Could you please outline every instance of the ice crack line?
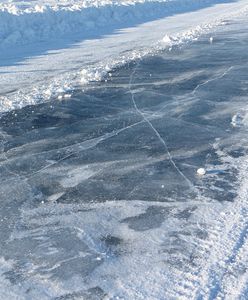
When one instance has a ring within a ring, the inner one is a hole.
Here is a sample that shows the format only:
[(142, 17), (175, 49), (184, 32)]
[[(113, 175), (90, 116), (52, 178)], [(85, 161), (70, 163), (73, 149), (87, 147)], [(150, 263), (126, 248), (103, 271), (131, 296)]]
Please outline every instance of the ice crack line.
[(195, 95), (195, 94), (199, 88), (203, 86), (208, 84), (209, 83), (222, 78), (234, 68), (234, 66), (232, 66), (230, 67), (221, 74), (220, 75), (213, 78), (209, 79), (206, 81), (197, 85), (191, 93), (194, 95)]
[(190, 181), (178, 167), (175, 162), (168, 148), (166, 140), (162, 138), (162, 137), (158, 131), (152, 124), (150, 121), (143, 112), (139, 109), (135, 100), (134, 91), (133, 93), (132, 88), (133, 78), (135, 73), (139, 65), (139, 62), (138, 62), (135, 67), (130, 76), (128, 87), (129, 91), (131, 95), (131, 99), (134, 107), (136, 111), (143, 119), (149, 126), (155, 134), (156, 135), (158, 139), (164, 147), (167, 154), (170, 162), (171, 164), (183, 179), (186, 181), (190, 188), (191, 188), (196, 191), (199, 196), (199, 191), (195, 188), (194, 184)]
[[(38, 170), (24, 176), (24, 178), (23, 179), (21, 175), (10, 170), (5, 165), (5, 168), (8, 172), (16, 177), (21, 180), (26, 180), (30, 179), (34, 176), (48, 169), (53, 166), (57, 165), (68, 158), (85, 150), (92, 148), (96, 146), (100, 143), (114, 136), (119, 134), (124, 131), (136, 126), (137, 126), (145, 121), (144, 120), (140, 120), (142, 121), (139, 121), (129, 125), (105, 134), (104, 135), (94, 139), (81, 142), (66, 147), (60, 148), (60, 150), (64, 150), (68, 149), (69, 150), (73, 150), (73, 148), (78, 148), (77, 150), (72, 151), (64, 156), (58, 160), (47, 165), (43, 167)], [(2, 154), (5, 159), (5, 161), (8, 161), (8, 158), (6, 154), (3, 148), (3, 150)], [(5, 139), (4, 135), (3, 135), (0, 130), (0, 135), (2, 135), (3, 139), (2, 143), (4, 148), (4, 143)], [(41, 152), (42, 153), (30, 154), (28, 155), (30, 156), (39, 154), (43, 153)], [(52, 151), (47, 151), (50, 152)]]

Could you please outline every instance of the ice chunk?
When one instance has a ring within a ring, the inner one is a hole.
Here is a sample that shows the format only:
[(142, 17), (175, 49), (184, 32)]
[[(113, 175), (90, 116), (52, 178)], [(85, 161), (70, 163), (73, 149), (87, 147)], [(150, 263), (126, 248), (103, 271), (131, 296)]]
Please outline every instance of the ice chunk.
[(206, 170), (204, 168), (201, 168), (197, 169), (197, 174), (200, 176), (202, 176), (206, 174)]

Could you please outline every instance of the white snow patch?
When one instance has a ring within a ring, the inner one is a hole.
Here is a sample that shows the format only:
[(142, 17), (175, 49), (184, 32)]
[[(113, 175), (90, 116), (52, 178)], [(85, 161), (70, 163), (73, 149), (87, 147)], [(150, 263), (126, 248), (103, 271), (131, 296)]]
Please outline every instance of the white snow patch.
[(197, 174), (200, 176), (202, 176), (206, 174), (206, 170), (204, 168), (201, 168), (197, 169)]
[(125, 24), (133, 22), (142, 22), (150, 18), (161, 17), (173, 11), (177, 12), (181, 12), (221, 2), (217, 0), (193, 0), (189, 1), (177, 0), (138, 0), (120, 1), (112, 0), (72, 1), (29, 1), (25, 2), (19, 1), (5, 1), (0, 4), (0, 48), (9, 47), (18, 44), (23, 44), (32, 43), (35, 41), (42, 41), (60, 37), (63, 38), (67, 35), (71, 34), (80, 33), (89, 34), (89, 32), (96, 32), (105, 27), (115, 27), (119, 24)]

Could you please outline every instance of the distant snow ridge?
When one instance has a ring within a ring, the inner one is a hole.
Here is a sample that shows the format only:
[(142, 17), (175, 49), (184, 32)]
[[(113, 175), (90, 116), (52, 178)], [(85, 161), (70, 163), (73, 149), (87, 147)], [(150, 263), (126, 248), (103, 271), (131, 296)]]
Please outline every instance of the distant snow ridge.
[(167, 35), (161, 40), (154, 44), (153, 47), (129, 51), (114, 59), (111, 58), (92, 65), (88, 66), (77, 71), (71, 72), (67, 74), (62, 74), (55, 78), (51, 79), (49, 84), (46, 82), (42, 84), (39, 84), (27, 89), (24, 88), (13, 93), (9, 93), (6, 95), (0, 96), (0, 113), (15, 109), (19, 109), (27, 105), (34, 105), (48, 101), (52, 98), (58, 98), (59, 100), (63, 99), (65, 94), (71, 93), (75, 87), (81, 87), (87, 85), (89, 82), (100, 81), (109, 76), (111, 70), (127, 64), (133, 61), (141, 59), (148, 55), (150, 55), (166, 49), (171, 49), (175, 46), (179, 46), (196, 40), (203, 34), (208, 32), (214, 28), (225, 23), (223, 20), (217, 20), (209, 24), (203, 24), (202, 26), (198, 26), (174, 35)]
[(206, 33), (210, 30), (224, 23), (222, 20), (213, 22), (212, 24), (203, 24), (202, 26), (198, 26), (194, 29), (187, 30), (179, 34), (169, 36), (167, 35), (161, 40), (154, 44), (153, 47), (130, 51), (127, 52), (114, 59), (108, 59), (87, 67), (80, 70), (61, 75), (53, 79), (51, 79), (49, 84), (46, 82), (42, 84), (33, 86), (31, 89), (22, 89), (12, 94), (11, 93), (6, 95), (0, 96), (0, 113), (15, 109), (19, 109), (27, 105), (34, 105), (48, 101), (52, 98), (57, 98), (60, 100), (67, 94), (72, 92), (75, 87), (81, 87), (86, 85), (90, 82), (100, 81), (110, 76), (110, 71), (134, 61), (144, 58), (145, 56), (153, 54), (166, 49), (171, 49), (175, 46), (179, 46), (198, 39), (200, 35)]
[(98, 32), (103, 26), (110, 29), (113, 28), (118, 29), (118, 25), (122, 28), (122, 25), (142, 22), (165, 16), (172, 12), (183, 12), (207, 6), (207, 5), (222, 2), (219, 0), (132, 0), (127, 1), (111, 0), (95, 0), (91, 1), (87, 0), (79, 1), (80, 0), (62, 1), (43, 1), (38, 1), (27, 2), (17, 1), (1, 1), (0, 6), (0, 49), (6, 48), (16, 44), (26, 44), (41, 41), (45, 41), (56, 38), (63, 38), (72, 34), (79, 34), (86, 35)]

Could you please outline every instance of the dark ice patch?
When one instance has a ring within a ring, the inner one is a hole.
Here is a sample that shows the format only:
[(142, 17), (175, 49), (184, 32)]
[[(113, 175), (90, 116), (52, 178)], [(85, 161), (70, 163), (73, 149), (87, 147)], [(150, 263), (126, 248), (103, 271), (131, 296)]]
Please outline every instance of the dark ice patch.
[(184, 219), (188, 220), (196, 209), (197, 209), (197, 206), (192, 206), (194, 207), (189, 207), (175, 214), (174, 216), (179, 219)]
[(146, 212), (134, 217), (129, 217), (122, 220), (121, 223), (128, 223), (129, 228), (130, 228), (137, 231), (144, 231), (160, 227), (165, 220), (166, 218), (169, 214), (171, 210), (171, 208), (165, 208), (161, 206), (151, 206), (147, 208)]
[(73, 292), (75, 293), (68, 294), (58, 297), (54, 298), (54, 300), (102, 300), (108, 295), (99, 287), (94, 287), (85, 291)]

